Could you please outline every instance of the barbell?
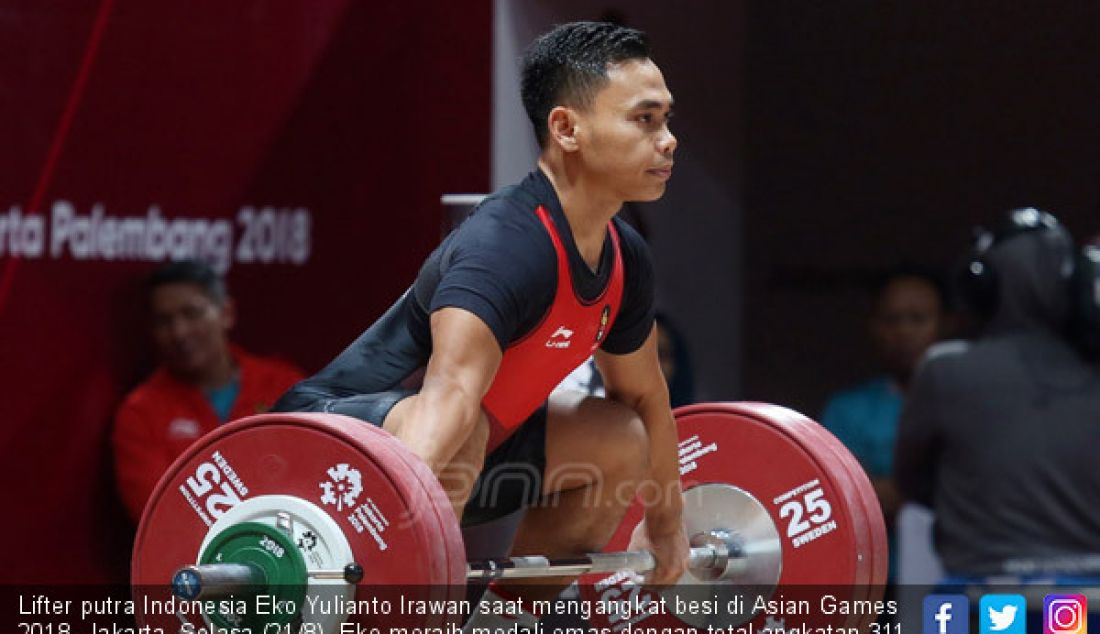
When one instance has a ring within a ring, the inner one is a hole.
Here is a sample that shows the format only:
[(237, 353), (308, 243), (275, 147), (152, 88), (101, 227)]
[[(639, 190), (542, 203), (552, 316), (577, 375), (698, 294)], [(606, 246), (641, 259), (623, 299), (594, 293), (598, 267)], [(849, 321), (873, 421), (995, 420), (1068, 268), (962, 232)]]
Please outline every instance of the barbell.
[[(758, 403), (698, 404), (676, 410), (685, 524), (692, 543), (689, 570), (675, 587), (657, 590), (644, 587), (638, 575), (655, 567), (650, 552), (625, 550), (645, 510), (636, 500), (604, 552), (554, 559), (537, 555), (466, 561), (461, 532), (445, 494), (430, 470), (390, 434), (360, 421), (333, 414), (264, 414), (229, 423), (197, 442), (174, 463), (155, 489), (138, 528), (131, 570), (140, 624), (168, 628), (186, 620), (195, 626), (248, 627), (253, 631), (314, 622), (322, 632), (339, 631), (342, 622), (422, 629), (457, 622), (473, 608), (465, 600), (466, 581), (582, 575), (579, 586), (582, 599), (607, 608), (591, 611), (591, 624), (612, 633), (624, 627), (726, 626), (775, 616), (749, 610), (673, 610), (682, 605), (732, 606), (745, 594), (768, 598), (827, 591), (849, 602), (876, 601), (886, 580), (887, 550), (883, 520), (874, 491), (854, 456), (820, 425), (790, 409)], [(875, 617), (873, 613), (830, 615), (829, 624), (862, 628)], [(635, 606), (666, 604), (669, 609), (620, 611), (613, 604), (629, 600)], [(189, 601), (211, 609), (180, 610)]]

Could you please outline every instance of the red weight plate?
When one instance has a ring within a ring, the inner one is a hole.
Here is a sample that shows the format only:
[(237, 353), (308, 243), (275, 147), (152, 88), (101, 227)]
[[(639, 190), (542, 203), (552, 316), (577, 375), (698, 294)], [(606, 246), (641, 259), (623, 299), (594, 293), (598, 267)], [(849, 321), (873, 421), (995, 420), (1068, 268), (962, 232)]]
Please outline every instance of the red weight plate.
[[(366, 575), (358, 587), (354, 607), (333, 600), (332, 608), (352, 612), (347, 619), (364, 624), (422, 626), (426, 618), (402, 612), (397, 592), (377, 596), (379, 587), (399, 588), (409, 598), (420, 598), (427, 584), (450, 577), (439, 520), (429, 511), (437, 501), (406, 462), (398, 457), (401, 449), (380, 443), (367, 425), (348, 417), (314, 414), (268, 414), (235, 421), (201, 439), (173, 464), (157, 486), (144, 513), (135, 542), (131, 573), (136, 595), (149, 592), (164, 599), (163, 588), (177, 568), (195, 562), (201, 544), (211, 524), (229, 508), (246, 499), (266, 495), (289, 495), (308, 501), (328, 514), (344, 533)], [(140, 623), (166, 628), (179, 622), (174, 614), (155, 614), (140, 609), (144, 602), (138, 601)], [(189, 621), (201, 626), (201, 617), (192, 616)]]
[(460, 555), (463, 551), (462, 539), (459, 525), (455, 519), (449, 499), (435, 476), (427, 465), (414, 455), (398, 440), (386, 431), (367, 424), (362, 431), (372, 437), (371, 444), (378, 443), (378, 454), (383, 461), (396, 460), (401, 464), (399, 468), (414, 476), (427, 493), (427, 499), (415, 505), (414, 512), (425, 514), (425, 519), (430, 519), (440, 532), (439, 546), (440, 566), (439, 574), (432, 577), (432, 583), (443, 585), (453, 582), (458, 570), (461, 570), (461, 578), (464, 582), (466, 564)]
[[(426, 465), (392, 435), (377, 427), (353, 418), (330, 414), (301, 414), (336, 426), (340, 431), (351, 435), (362, 445), (369, 446), (375, 458), (401, 484), (408, 487), (405, 497), (410, 509), (410, 515), (399, 528), (431, 529), (424, 534), (431, 546), (428, 556), (433, 565), (423, 571), (424, 576), (416, 593), (418, 599), (440, 605), (440, 601), (453, 601), (465, 598), (465, 574), (466, 566), (461, 534), (455, 521), (444, 522), (441, 518), (453, 518), (452, 507), (438, 480)], [(417, 626), (433, 628), (459, 622), (461, 618), (457, 611), (449, 608), (437, 614), (425, 614)], [(384, 589), (363, 587), (374, 582), (369, 577), (364, 579), (359, 594), (384, 593)], [(390, 590), (391, 595), (400, 594)]]
[[(885, 561), (887, 554), (887, 545), (881, 511), (875, 493), (860, 464), (841, 442), (826, 429), (815, 421), (793, 410), (780, 406), (762, 403), (731, 403), (720, 405), (722, 409), (765, 422), (773, 421), (801, 437), (803, 446), (814, 455), (820, 463), (836, 470), (840, 464), (848, 475), (848, 485), (841, 487), (852, 503), (863, 507), (864, 514), (853, 513), (853, 533), (856, 538), (857, 565), (853, 588), (858, 592), (853, 598), (880, 598), (869, 593), (880, 592), (886, 578)], [(865, 591), (866, 597), (859, 597), (859, 591)]]
[[(414, 512), (426, 522), (431, 522), (438, 532), (438, 537), (433, 544), (436, 548), (434, 556), (439, 564), (433, 574), (430, 586), (423, 588), (425, 593), (424, 599), (430, 601), (457, 601), (465, 599), (466, 566), (462, 536), (448, 498), (438, 480), (428, 467), (391, 434), (375, 426), (364, 425), (362, 431), (372, 437), (372, 443), (378, 443), (378, 452), (383, 455), (393, 451), (392, 458), (400, 461), (410, 475), (416, 478), (429, 496), (423, 503), (413, 505)], [(425, 622), (425, 627), (443, 627), (449, 624), (460, 624), (462, 616), (455, 610), (449, 610), (435, 618), (428, 618)]]
[[(869, 574), (870, 586), (881, 590), (887, 580), (888, 568), (888, 545), (885, 522), (877, 495), (861, 463), (840, 440), (821, 425), (821, 433), (825, 436), (826, 444), (846, 466), (856, 485), (856, 489), (865, 504), (869, 521), (870, 541), (870, 555), (867, 559), (872, 563)], [(802, 416), (792, 411), (793, 415)]]
[(398, 444), (398, 457), (404, 460), (431, 496), (432, 501), (426, 510), (436, 516), (441, 536), (440, 545), (442, 546), (444, 560), (447, 564), (444, 577), (434, 582), (446, 592), (445, 597), (450, 600), (461, 600), (465, 598), (466, 572), (465, 550), (459, 522), (454, 515), (450, 501), (436, 477), (426, 465), (411, 453), (393, 435), (375, 427), (370, 427), (371, 432), (388, 445)]
[[(851, 488), (847, 489), (863, 506), (867, 522), (857, 534), (858, 554), (858, 565), (853, 600), (863, 599), (874, 601), (881, 600), (887, 578), (889, 553), (885, 525), (877, 496), (861, 464), (840, 440), (818, 423), (793, 410), (774, 405), (758, 403), (740, 403), (729, 405), (747, 416), (782, 419), (790, 426), (804, 430), (810, 437), (817, 438), (811, 445), (823, 460), (835, 459), (835, 464), (843, 464), (851, 481)], [(865, 614), (859, 627), (863, 627), (877, 618), (876, 614)]]
[(862, 517), (856, 514), (856, 519), (864, 519), (855, 532), (857, 539), (857, 565), (856, 584), (859, 589), (869, 589), (873, 583), (877, 557), (874, 535), (875, 519), (881, 519), (881, 512), (873, 488), (858, 462), (838, 439), (820, 424), (793, 410), (779, 406), (760, 403), (738, 403), (730, 406), (743, 415), (760, 419), (782, 421), (785, 426), (805, 435), (806, 446), (814, 453), (818, 460), (838, 469), (842, 468), (849, 478), (849, 485), (843, 488), (850, 496), (853, 502), (861, 505), (866, 513)]
[[(831, 432), (830, 437), (842, 446), (843, 452), (839, 452), (838, 459), (845, 463), (853, 482), (857, 482), (857, 487), (868, 521), (866, 528), (865, 547), (860, 547), (862, 555), (859, 562), (864, 570), (860, 574), (860, 579), (866, 579), (856, 589), (864, 589), (863, 599), (875, 602), (882, 601), (887, 581), (889, 558), (889, 548), (881, 505), (871, 483), (861, 465)], [(878, 619), (878, 614), (866, 614), (857, 626), (862, 631), (866, 631), (868, 625)]]
[[(815, 455), (818, 461), (837, 471), (838, 482), (842, 479), (839, 473), (841, 469), (848, 474), (848, 484), (841, 487), (853, 508), (862, 507), (864, 513), (852, 512), (853, 534), (855, 538), (856, 568), (850, 595), (846, 597), (852, 601), (881, 599), (882, 584), (885, 583), (887, 548), (884, 525), (877, 497), (861, 466), (844, 445), (821, 425), (799, 413), (784, 407), (761, 403), (723, 404), (727, 410), (763, 421), (771, 420), (800, 435), (804, 446)], [(854, 615), (843, 625), (860, 627), (876, 619), (875, 614)]]
[[(816, 423), (789, 410), (762, 404), (707, 404), (678, 409), (677, 418), (681, 443), (681, 476), (686, 500), (692, 488), (711, 483), (729, 483), (749, 493), (769, 519), (780, 540), (782, 564), (773, 598), (801, 606), (802, 599), (817, 604), (823, 589), (847, 604), (868, 597), (864, 585), (874, 577), (869, 559), (878, 551), (874, 515), (866, 505), (868, 482), (855, 477), (837, 452), (845, 449)], [(591, 575), (582, 580), (582, 594), (596, 601), (643, 595), (654, 601), (656, 594), (607, 575)], [(635, 627), (682, 627), (687, 623), (698, 626), (702, 623), (695, 615), (676, 618), (666, 596), (667, 613), (629, 619)], [(758, 628), (776, 624), (791, 614), (775, 613), (767, 616), (744, 605), (740, 612), (704, 621), (722, 624), (754, 619)], [(641, 504), (634, 504), (606, 549), (619, 550), (627, 548), (632, 530), (642, 517)], [(850, 627), (867, 619), (861, 615), (824, 615), (816, 604), (808, 614), (793, 616), (800, 622), (818, 622)], [(616, 630), (626, 625), (623, 619), (594, 616), (592, 624)]]
[[(422, 532), (422, 537), (429, 545), (425, 554), (431, 565), (414, 572), (417, 582), (427, 589), (444, 584), (448, 577), (447, 540), (441, 537), (441, 530), (434, 507), (442, 500), (446, 504), (446, 498), (434, 477), (430, 480), (431, 486), (425, 486), (424, 481), (420, 476), (420, 470), (431, 471), (406, 448), (383, 430), (354, 418), (331, 414), (304, 413), (295, 415), (331, 429), (335, 433), (348, 436), (361, 448), (369, 450), (371, 457), (391, 479), (407, 506), (407, 515), (394, 525), (395, 531), (414, 530)], [(368, 585), (376, 582), (368, 575), (360, 585)]]
[[(804, 579), (786, 565), (789, 553), (797, 537), (784, 544), (784, 572), (775, 595), (795, 599), (806, 599), (816, 603), (821, 593), (830, 592), (849, 602), (866, 599), (871, 567), (869, 555), (873, 550), (866, 506), (860, 485), (837, 453), (845, 450), (835, 438), (816, 422), (790, 409), (764, 403), (735, 403), (716, 406), (722, 412), (749, 419), (774, 430), (796, 443), (832, 480), (835, 492), (850, 512), (838, 514), (833, 507), (833, 517), (843, 516), (849, 530), (842, 538), (851, 552), (843, 557), (852, 565), (842, 576), (823, 567), (823, 577)], [(783, 502), (780, 513), (786, 505), (790, 513), (784, 524), (776, 523), (783, 533), (790, 532), (797, 513), (808, 512), (814, 502), (805, 497), (798, 506), (789, 507), (800, 496), (814, 495), (812, 489)], [(854, 627), (866, 618), (857, 614), (835, 619), (824, 619), (825, 614), (817, 613), (808, 616), (840, 626)], [(816, 499), (828, 501), (835, 508), (831, 493)], [(803, 511), (794, 511), (799, 505)], [(766, 625), (766, 617), (760, 624)], [(867, 491), (874, 496), (868, 485)]]

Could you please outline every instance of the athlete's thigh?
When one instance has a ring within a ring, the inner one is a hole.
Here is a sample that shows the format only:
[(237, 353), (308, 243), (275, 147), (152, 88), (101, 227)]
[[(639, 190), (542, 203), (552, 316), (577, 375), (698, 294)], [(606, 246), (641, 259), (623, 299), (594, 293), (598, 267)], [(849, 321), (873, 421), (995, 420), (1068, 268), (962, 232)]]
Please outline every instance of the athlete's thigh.
[(582, 393), (562, 391), (552, 394), (548, 402), (546, 442), (546, 465), (543, 487), (544, 494), (584, 487), (606, 479), (608, 475), (622, 472), (624, 463), (634, 463), (647, 460), (648, 440), (645, 429), (636, 413), (625, 405), (600, 397), (589, 396)]

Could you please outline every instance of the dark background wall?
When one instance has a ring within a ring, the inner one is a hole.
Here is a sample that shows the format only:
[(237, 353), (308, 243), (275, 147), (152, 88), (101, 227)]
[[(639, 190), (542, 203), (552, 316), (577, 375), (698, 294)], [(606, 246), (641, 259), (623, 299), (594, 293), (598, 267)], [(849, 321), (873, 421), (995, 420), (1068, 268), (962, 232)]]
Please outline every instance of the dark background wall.
[(1099, 83), (1093, 78), (1100, 61), (1100, 10), (1095, 3), (1073, 2), (762, 2), (543, 0), (495, 0), (497, 84), (494, 99), (494, 182), (502, 185), (526, 171), (537, 151), (515, 94), (517, 58), (533, 36), (556, 23), (613, 14), (650, 34), (654, 54), (678, 103), (672, 128), (679, 140), (676, 172), (662, 201), (641, 206), (657, 267), (659, 302), (686, 332), (703, 398), (760, 400), (783, 403), (816, 417), (829, 393), (877, 371), (865, 331), (872, 278), (905, 260), (946, 270), (968, 246), (971, 226), (992, 221), (1011, 206), (1038, 205), (1055, 212), (1081, 237), (1100, 233)]
[(1036, 205), (1056, 213), (1080, 238), (1100, 233), (1100, 83), (1095, 80), (1100, 61), (1100, 4), (1081, 2), (870, 2), (755, 2), (746, 4), (744, 157), (745, 317), (742, 398), (786, 403), (816, 416), (828, 391), (855, 381), (874, 369), (863, 329), (869, 298), (863, 285), (875, 273), (903, 259), (947, 267), (968, 245), (970, 226), (990, 221), (1011, 207)]
[[(227, 278), (241, 309), (236, 338), (248, 348), (289, 358), (309, 371), (318, 369), (398, 296), (440, 236), (440, 193), (488, 188), (491, 7), (486, 3), (411, 3), (391, 1), (169, 2), (88, 0), (3, 3), (0, 17), (0, 214), (49, 217), (56, 201), (65, 200), (84, 216), (98, 203), (109, 216), (143, 216), (155, 204), (166, 221), (181, 217), (229, 221), (242, 240), (238, 211), (246, 205), (309, 210), (311, 249), (305, 261), (233, 262)], [(66, 251), (51, 257), (48, 240), (39, 256), (2, 251), (0, 266), (0, 506), (5, 512), (1, 581), (116, 581), (126, 579), (130, 530), (114, 497), (107, 443), (112, 412), (122, 395), (150, 370), (139, 281), (154, 263), (132, 259), (76, 259)]]

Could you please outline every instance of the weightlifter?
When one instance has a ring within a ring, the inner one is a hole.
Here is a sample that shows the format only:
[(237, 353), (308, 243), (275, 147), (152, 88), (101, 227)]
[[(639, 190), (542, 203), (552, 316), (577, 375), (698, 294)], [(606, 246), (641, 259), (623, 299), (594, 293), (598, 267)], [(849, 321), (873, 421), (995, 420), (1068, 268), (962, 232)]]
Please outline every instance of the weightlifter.
[[(649, 579), (654, 584), (672, 583), (685, 571), (688, 543), (682, 524), (676, 429), (658, 360), (654, 322), (654, 281), (650, 255), (639, 234), (615, 216), (625, 201), (653, 201), (664, 195), (677, 143), (668, 126), (674, 101), (640, 31), (605, 23), (578, 22), (560, 26), (538, 38), (525, 53), (522, 68), (522, 99), (541, 148), (537, 168), (522, 181), (493, 194), (427, 258), (412, 286), (389, 310), (318, 374), (299, 383), (276, 404), (276, 411), (319, 411), (341, 413), (383, 426), (423, 459), (440, 479), (465, 527), (488, 522), (529, 506), (514, 540), (513, 554), (543, 553), (564, 556), (598, 550), (610, 539), (640, 484), (644, 484), (646, 535), (640, 537), (658, 562)], [(606, 386), (607, 398), (550, 395), (553, 387), (594, 352)], [(558, 579), (537, 588), (493, 584), (483, 600), (552, 598), (571, 580)], [(406, 380), (426, 365), (421, 387), (411, 388)], [(533, 474), (537, 481), (524, 486), (515, 475)], [(534, 616), (520, 615), (520, 626), (532, 626)], [(514, 621), (476, 624), (515, 626)]]

